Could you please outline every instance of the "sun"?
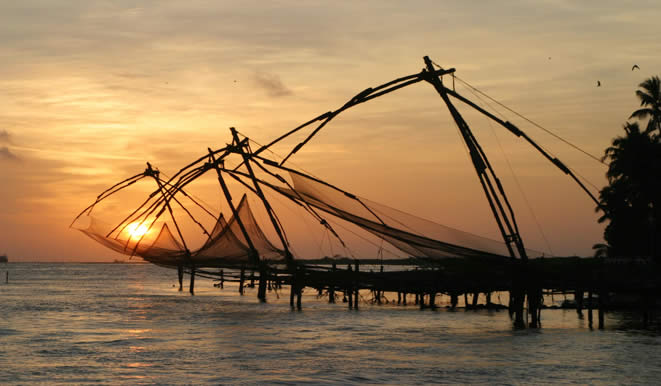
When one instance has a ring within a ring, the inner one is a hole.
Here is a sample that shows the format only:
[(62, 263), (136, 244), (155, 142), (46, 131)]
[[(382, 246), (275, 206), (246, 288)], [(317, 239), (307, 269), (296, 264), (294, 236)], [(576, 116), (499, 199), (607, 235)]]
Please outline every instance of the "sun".
[(126, 230), (131, 238), (136, 239), (138, 239), (145, 235), (149, 230), (149, 229), (148, 225), (143, 223), (137, 222), (133, 222), (126, 227)]

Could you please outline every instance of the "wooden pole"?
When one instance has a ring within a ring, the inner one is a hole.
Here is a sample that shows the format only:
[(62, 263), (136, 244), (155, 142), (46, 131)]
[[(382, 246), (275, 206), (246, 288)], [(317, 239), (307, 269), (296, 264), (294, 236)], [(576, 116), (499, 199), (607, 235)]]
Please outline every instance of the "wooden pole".
[[(244, 225), (242, 220), (238, 214), (237, 210), (233, 203), (231, 194), (223, 177), (219, 167), (216, 163), (216, 160), (211, 149), (208, 149), (210, 156), (214, 163), (214, 167), (216, 171), (219, 183), (223, 192), (227, 202), (231, 210), (233, 217), (236, 221), (248, 245), (250, 252), (250, 257), (253, 263), (259, 263), (259, 254), (252, 241)], [(243, 291), (241, 288), (241, 294)]]
[(592, 290), (589, 290), (588, 293), (588, 318), (589, 326), (592, 330), (593, 324), (593, 312), (592, 314), (593, 305)]
[(332, 263), (331, 275), (331, 279), (328, 288), (329, 299), (329, 303), (334, 304), (335, 302), (335, 288), (334, 283), (336, 275), (336, 263)]
[(347, 289), (348, 295), (348, 305), (349, 309), (353, 309), (353, 292), (354, 292), (352, 287), (353, 279), (352, 275), (353, 271), (351, 265), (349, 264), (347, 268), (349, 280), (348, 281), (349, 284)]
[(583, 304), (584, 292), (582, 289), (576, 289), (574, 293), (574, 298), (576, 307), (576, 311), (582, 319)]
[(355, 288), (354, 309), (358, 311), (359, 305), (359, 292), (360, 288), (359, 277), (359, 261), (355, 259), (355, 277), (354, 284), (355, 282), (354, 288)]
[(182, 292), (183, 288), (183, 276), (184, 274), (183, 269), (183, 265), (179, 264), (177, 268), (178, 270), (179, 291), (180, 292)]
[(234, 139), (236, 147), (242, 156), (246, 168), (253, 182), (256, 193), (263, 203), (274, 228), (282, 244), (285, 255), (285, 260), (290, 265), (293, 259), (291, 252), (289, 250), (287, 241), (283, 231), (280, 226), (273, 210), (270, 204), (266, 198), (256, 177), (250, 163), (251, 159), (244, 150), (244, 146), (247, 146), (238, 138), (238, 133), (234, 127), (229, 127)]
[(191, 295), (194, 295), (194, 290), (195, 272), (195, 267), (193, 266), (191, 266), (190, 278), (190, 282), (189, 291)]
[(534, 328), (538, 328), (541, 326), (540, 319), (541, 312), (540, 310), (542, 293), (541, 289), (535, 288), (530, 288), (528, 295), (528, 310), (531, 316), (531, 323), (530, 327)]
[(527, 265), (525, 260), (520, 260), (516, 261), (512, 261), (512, 288), (510, 291), (510, 315), (514, 314), (514, 327), (518, 329), (525, 328), (524, 313), (524, 306), (526, 294), (525, 290), (527, 281)]
[(605, 306), (604, 291), (600, 291), (598, 295), (599, 296), (598, 301), (598, 329), (604, 329), (604, 308)]
[(299, 311), (302, 309), (302, 293), (304, 285), (304, 273), (300, 266), (298, 266), (294, 269), (296, 269), (296, 279), (294, 283), (295, 283), (296, 296), (297, 297), (296, 302), (296, 306)]
[(297, 299), (296, 303), (297, 309), (298, 310), (300, 311), (302, 308), (302, 293), (303, 289), (301, 285), (298, 285), (297, 288)]
[(294, 271), (291, 276), (290, 289), (290, 306), (293, 310), (294, 306), (294, 301), (296, 290), (296, 275), (295, 271)]
[(223, 289), (224, 287), (224, 270), (221, 269), (220, 272), (220, 289)]
[(239, 291), (239, 292), (242, 296), (244, 293), (244, 287), (245, 273), (245, 269), (242, 265), (240, 272)]
[[(381, 305), (382, 303), (381, 299), (382, 297), (383, 291), (378, 287), (377, 286), (376, 294), (376, 298), (377, 304)], [(380, 268), (380, 273), (383, 273), (384, 269), (383, 265), (381, 265)], [(379, 283), (381, 280), (382, 276), (383, 275), (379, 276)]]
[(262, 263), (261, 265), (260, 263), (260, 273), (258, 287), (258, 292), (257, 296), (260, 301), (262, 302), (266, 302), (266, 286), (268, 278), (267, 277), (267, 270), (265, 266), (266, 265)]
[(437, 309), (435, 302), (436, 294), (436, 292), (434, 291), (430, 293), (429, 298), (429, 307), (434, 310)]

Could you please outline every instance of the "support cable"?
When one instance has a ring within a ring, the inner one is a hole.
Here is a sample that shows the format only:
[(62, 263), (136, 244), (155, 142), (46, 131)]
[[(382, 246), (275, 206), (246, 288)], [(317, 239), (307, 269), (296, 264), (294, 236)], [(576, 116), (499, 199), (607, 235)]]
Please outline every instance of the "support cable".
[[(268, 174), (272, 176), (282, 183), (283, 183), (291, 190), (304, 205), (300, 205), (318, 221), (339, 240), (342, 245), (345, 246), (344, 242), (327, 221), (311, 206), (307, 202), (301, 195), (288, 181), (278, 174), (274, 173), (270, 171), (258, 162), (254, 163), (263, 171)], [(262, 159), (260, 156), (258, 159)]]
[(599, 201), (586, 187), (566, 165), (557, 158), (551, 155), (535, 142), (524, 132), (509, 121), (504, 121), (457, 93), (444, 87), (446, 93), (456, 98), (497, 122), (518, 137), (522, 137), (546, 158), (564, 173), (572, 177), (575, 181), (590, 197), (600, 208), (601, 206)]
[[(590, 158), (606, 166), (609, 166), (603, 160), (599, 158), (584, 150), (558, 135), (547, 129), (542, 126), (536, 122), (528, 118), (493, 98), (484, 92), (478, 89), (470, 84), (459, 77), (453, 74), (453, 80), (455, 78), (465, 85), (470, 88), (476, 92), (481, 94), (495, 103), (521, 118), (526, 121), (573, 148), (584, 154)], [(432, 62), (432, 63), (439, 68), (443, 68), (436, 63)]]
[[(184, 247), (186, 254), (190, 254), (190, 251), (188, 247), (184, 237), (174, 215), (173, 211), (168, 199), (166, 198), (165, 202), (165, 206), (166, 206), (169, 212), (171, 218)], [(147, 163), (148, 169), (151, 173), (151, 174), (155, 179), (158, 185), (159, 189), (165, 198), (166, 194), (163, 189), (163, 185), (157, 175), (158, 171), (153, 170), (151, 164)], [(154, 221), (152, 224), (156, 223)]]
[[(536, 216), (519, 180), (507, 155), (499, 139), (491, 121), (486, 116), (485, 119), (487, 123), (488, 123), (494, 137), (502, 153), (515, 182), (524, 200), (526, 206), (545, 244), (552, 256), (554, 255), (553, 251), (547, 238)], [(483, 100), (477, 93), (469, 89), (476, 98), (488, 107), (496, 111), (488, 102)], [(500, 114), (502, 118), (502, 114)]]
[[(98, 195), (94, 203), (93, 203), (80, 212), (73, 220), (69, 227), (72, 227), (75, 222), (85, 213), (89, 215), (94, 207), (100, 202), (106, 198), (131, 185), (145, 177), (144, 173), (141, 173), (134, 176), (128, 178), (114, 185)], [(118, 186), (125, 183), (127, 184), (123, 186)]]
[[(444, 101), (460, 130), (465, 142), (469, 148), (470, 155), (486, 196), (505, 242), (512, 258), (516, 258), (510, 243), (514, 243), (522, 260), (527, 260), (526, 252), (519, 234), (513, 229), (495, 190), (485, 171), (487, 168), (494, 178), (502, 196), (506, 199), (502, 186), (496, 176), (489, 164), (485, 154), (477, 142), (470, 129), (465, 121), (449, 99), (447, 90), (451, 91), (443, 86), (439, 76), (431, 75), (426, 79), (436, 90)], [(434, 69), (429, 57), (424, 57), (427, 68), (430, 72)], [(497, 206), (498, 210), (494, 207)], [(507, 230), (503, 227), (506, 226)]]

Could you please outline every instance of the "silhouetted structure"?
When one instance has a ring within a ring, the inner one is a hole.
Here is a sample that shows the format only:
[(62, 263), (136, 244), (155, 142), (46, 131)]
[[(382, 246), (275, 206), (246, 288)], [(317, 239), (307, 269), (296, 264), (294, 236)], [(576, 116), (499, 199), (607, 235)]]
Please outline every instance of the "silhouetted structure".
[[(211, 149), (166, 180), (149, 163), (144, 171), (120, 182), (100, 194), (95, 201), (75, 218), (73, 225), (85, 214), (90, 225), (77, 227), (91, 238), (120, 253), (139, 256), (152, 263), (178, 269), (181, 291), (184, 271), (190, 274), (190, 293), (194, 293), (194, 276), (211, 277), (221, 276), (224, 281), (239, 280), (239, 291), (244, 292), (245, 269), (252, 270), (251, 283), (258, 276), (258, 298), (265, 302), (267, 285), (276, 274), (279, 280), (290, 285), (290, 304), (300, 310), (303, 287), (325, 289), (334, 297), (336, 291), (345, 292), (350, 308), (358, 309), (362, 290), (369, 289), (379, 296), (384, 292), (415, 293), (420, 308), (435, 308), (435, 296), (440, 293), (451, 294), (455, 306), (457, 294), (502, 291), (510, 291), (510, 308), (517, 326), (525, 326), (524, 308), (526, 301), (533, 328), (538, 326), (543, 288), (595, 288), (592, 282), (554, 285), (555, 276), (538, 268), (544, 264), (527, 261), (534, 256), (524, 246), (512, 208), (504, 189), (485, 153), (453, 101), (458, 101), (479, 112), (528, 143), (555, 166), (574, 180), (598, 206), (598, 201), (568, 167), (547, 152), (511, 122), (502, 120), (444, 85), (442, 76), (451, 76), (454, 84), (454, 69), (442, 69), (425, 56), (425, 67), (422, 71), (361, 91), (337, 110), (324, 113), (253, 151), (247, 138), (231, 127), (232, 142), (221, 149)], [(457, 125), (503, 240), (499, 242), (431, 222), (362, 198), (301, 171), (286, 167), (285, 163), (335, 117), (345, 110), (383, 95), (423, 81), (435, 88)], [(412, 257), (398, 262), (380, 260), (380, 264), (409, 264), (422, 269), (396, 272), (362, 272), (359, 263), (368, 263), (369, 259), (351, 259), (346, 270), (320, 266), (292, 254), (286, 232), (265, 191), (300, 207), (344, 247), (345, 242), (328, 220), (342, 221), (353, 225)], [(145, 178), (153, 180), (157, 187), (139, 207), (114, 226), (105, 224), (91, 215), (93, 208), (107, 198)], [(222, 213), (213, 213), (185, 191), (188, 185), (207, 173), (215, 175), (229, 211), (229, 219)], [(228, 181), (236, 182), (261, 204), (278, 240), (277, 246), (269, 240), (256, 220), (244, 195), (236, 206)], [(264, 152), (274, 145), (313, 124), (318, 125), (279, 162), (264, 156)], [(177, 208), (207, 235), (206, 242), (198, 248), (190, 248), (172, 208)], [(196, 208), (212, 218), (213, 227), (206, 227), (187, 207)], [(463, 268), (448, 272), (448, 267)], [(170, 226), (162, 218), (170, 218)], [(239, 166), (228, 167), (231, 161)]]

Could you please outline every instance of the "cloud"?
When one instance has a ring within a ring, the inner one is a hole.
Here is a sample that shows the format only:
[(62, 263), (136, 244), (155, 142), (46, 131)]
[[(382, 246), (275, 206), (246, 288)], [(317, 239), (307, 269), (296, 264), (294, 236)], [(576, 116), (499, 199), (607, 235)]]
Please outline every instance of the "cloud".
[(283, 83), (278, 75), (274, 74), (267, 73), (261, 72), (256, 72), (254, 79), (257, 85), (261, 88), (265, 90), (269, 96), (273, 97), (277, 97), (288, 96), (294, 93)]
[(10, 135), (8, 131), (4, 130), (0, 130), (0, 143), (11, 143), (10, 139)]
[(0, 160), (18, 161), (21, 159), (18, 157), (9, 150), (9, 148), (5, 146), (6, 147), (0, 147)]

